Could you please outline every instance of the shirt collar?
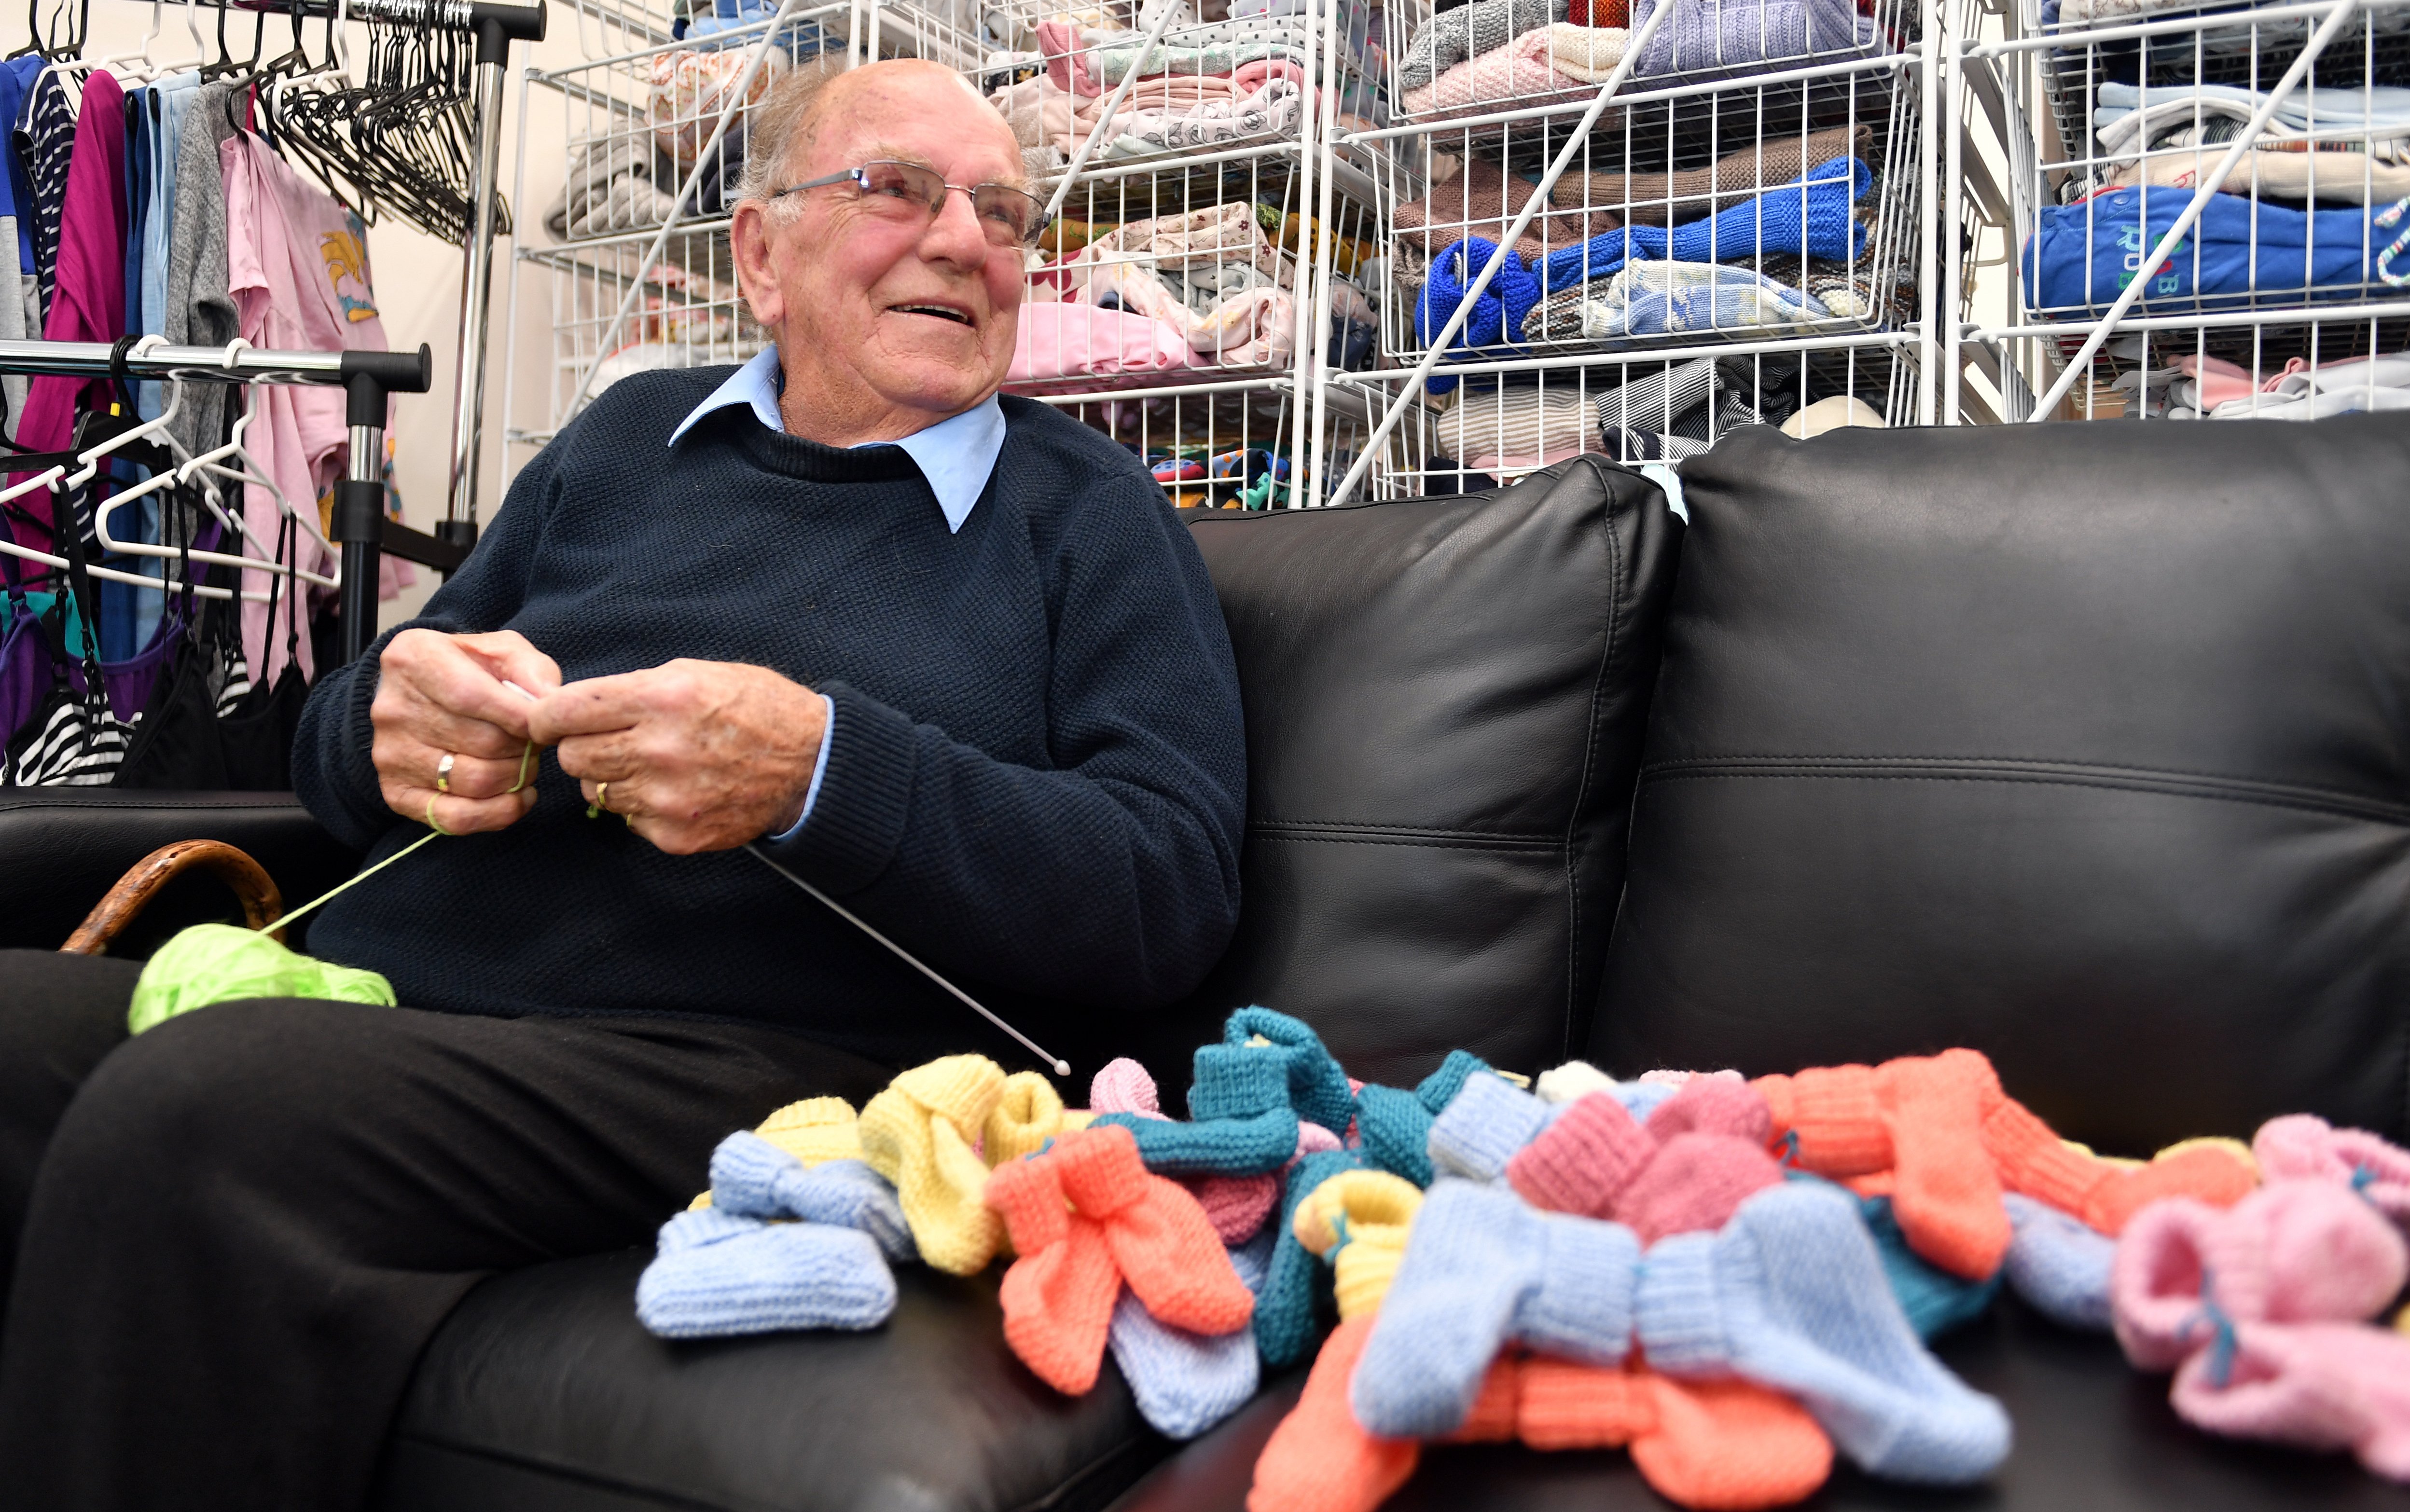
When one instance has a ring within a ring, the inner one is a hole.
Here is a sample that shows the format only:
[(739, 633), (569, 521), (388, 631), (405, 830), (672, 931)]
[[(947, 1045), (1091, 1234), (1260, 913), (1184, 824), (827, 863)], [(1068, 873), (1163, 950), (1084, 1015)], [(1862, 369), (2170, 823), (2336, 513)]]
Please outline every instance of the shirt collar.
[[(997, 399), (993, 396), (977, 407), (899, 439), (864, 445), (893, 445), (905, 451), (919, 467), (935, 496), (951, 532), (958, 532), (975, 506), (993, 473), (1006, 438), (1007, 425)], [(763, 426), (784, 434), (779, 400), (781, 370), (777, 350), (772, 345), (742, 367), (683, 419), (668, 439), (672, 447), (709, 412), (746, 404)]]

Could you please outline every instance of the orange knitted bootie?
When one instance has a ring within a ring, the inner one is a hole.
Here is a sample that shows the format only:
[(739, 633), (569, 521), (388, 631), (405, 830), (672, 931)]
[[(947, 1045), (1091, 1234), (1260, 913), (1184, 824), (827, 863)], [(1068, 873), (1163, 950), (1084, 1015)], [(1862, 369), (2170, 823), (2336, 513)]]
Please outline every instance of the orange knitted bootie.
[(1063, 1188), (1052, 1164), (1043, 1159), (1009, 1162), (990, 1174), (983, 1192), (987, 1205), (1001, 1215), (1019, 1256), (1004, 1276), (999, 1293), (1007, 1342), (1020, 1359), (1047, 1384), (1067, 1394), (1080, 1395), (1094, 1388), (1107, 1345), (1111, 1316), (1122, 1280), (1099, 1223), (1066, 1208)]
[(2206, 1145), (2176, 1149), (2145, 1165), (2127, 1167), (2071, 1147), (2024, 1105), (2004, 1096), (1984, 1120), (1982, 1139), (2003, 1184), (2072, 1216), (2099, 1232), (2116, 1236), (2139, 1209), (2164, 1197), (2187, 1196), (2219, 1208), (2232, 1206), (2258, 1187), (2258, 1174), (2251, 1164), (2222, 1146)]
[(1081, 1215), (1098, 1223), (1121, 1275), (1155, 1320), (1196, 1333), (1219, 1336), (1248, 1325), (1255, 1303), (1196, 1198), (1172, 1181), (1145, 1171), (1135, 1138), (1127, 1128), (1104, 1124), (1063, 1136), (1033, 1164), (1053, 1164), (1063, 1191)]
[(1997, 1173), (1983, 1138), (1985, 1115), (2003, 1098), (1989, 1060), (1973, 1050), (1952, 1049), (1935, 1058), (1899, 1058), (1876, 1068), (1858, 1065), (1809, 1069), (1793, 1076), (1764, 1076), (1753, 1082), (1772, 1112), (1776, 1141), (1789, 1145), (1799, 1167), (1835, 1179), (1890, 1174), (1895, 1216), (1914, 1253), (1953, 1274), (1982, 1280), (1996, 1273), (2011, 1237)]
[(1420, 1448), (1415, 1441), (1377, 1439), (1362, 1431), (1349, 1406), (1349, 1384), (1375, 1319), (1370, 1314), (1343, 1321), (1326, 1339), (1298, 1404), (1273, 1432), (1257, 1460), (1246, 1512), (1371, 1512), (1412, 1476)]

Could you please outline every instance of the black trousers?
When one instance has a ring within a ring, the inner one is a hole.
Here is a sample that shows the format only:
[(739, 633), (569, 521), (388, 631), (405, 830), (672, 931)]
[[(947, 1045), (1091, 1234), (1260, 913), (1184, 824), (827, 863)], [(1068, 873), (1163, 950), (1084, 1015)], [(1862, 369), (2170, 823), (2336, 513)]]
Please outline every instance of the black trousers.
[(76, 1508), (356, 1508), (366, 1504), (391, 1421), (419, 1352), (460, 1298), (487, 1273), (639, 1244), (705, 1185), (708, 1155), (719, 1138), (805, 1095), (869, 1096), (890, 1070), (775, 1030), (673, 1019), (497, 1019), (288, 999), (216, 1004), (128, 1040), (123, 1021), (138, 969), (124, 962), (13, 951), (0, 957), (0, 1263), (14, 1260), (0, 1343), (0, 1506), (54, 1512)]

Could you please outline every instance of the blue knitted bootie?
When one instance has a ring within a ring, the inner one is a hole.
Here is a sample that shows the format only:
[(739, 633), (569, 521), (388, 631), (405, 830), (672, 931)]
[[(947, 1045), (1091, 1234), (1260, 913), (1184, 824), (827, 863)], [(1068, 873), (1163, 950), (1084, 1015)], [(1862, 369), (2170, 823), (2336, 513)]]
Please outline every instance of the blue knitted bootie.
[(1099, 1116), (1096, 1124), (1117, 1124), (1131, 1130), (1147, 1169), (1163, 1174), (1256, 1174), (1280, 1170), (1297, 1152), (1299, 1117), (1290, 1106), (1285, 1058), (1277, 1048), (1209, 1044), (1197, 1048), (1188, 1099), (1193, 1121), (1183, 1123), (1117, 1113)]
[(1622, 1225), (1534, 1210), (1505, 1188), (1444, 1178), (1435, 1184), (1413, 1221), (1404, 1257), (1384, 1300), (1349, 1390), (1354, 1417), (1367, 1432), (1386, 1438), (1422, 1438), (1448, 1433), (1461, 1426), (1500, 1348), (1517, 1341), (1542, 1352), (1595, 1364), (1619, 1364), (1629, 1350), (1640, 1245), (1633, 1231)]
[(1343, 1070), (1325, 1047), (1312, 1028), (1299, 1019), (1258, 1005), (1236, 1010), (1226, 1024), (1224, 1044), (1241, 1046), (1258, 1036), (1281, 1051), (1286, 1067), (1290, 1103), (1300, 1116), (1343, 1138), (1355, 1115), (1355, 1092)]
[(853, 1229), (816, 1223), (767, 1222), (714, 1208), (681, 1213), (662, 1227), (656, 1256), (639, 1279), (635, 1304), (640, 1320), (652, 1333), (668, 1338), (695, 1338), (812, 1329), (862, 1330), (878, 1326), (893, 1313), (898, 1293), (891, 1272), (871, 1236)]
[(1503, 1177), (1508, 1161), (1552, 1122), (1558, 1108), (1492, 1074), (1467, 1076), (1457, 1095), (1439, 1111), (1427, 1137), (1427, 1150), (1436, 1174), (1454, 1175), (1491, 1183)]
[(1357, 1095), (1357, 1124), (1367, 1165), (1397, 1174), (1421, 1187), (1429, 1187), (1435, 1175), (1429, 1150), (1429, 1139), (1435, 1116), (1451, 1103), (1473, 1073), (1489, 1072), (1486, 1061), (1459, 1048), (1450, 1052), (1442, 1064), (1412, 1091), (1378, 1086), (1366, 1086)]
[(1979, 1480), (1999, 1465), (2011, 1445), (2011, 1423), (1998, 1403), (1969, 1389), (1927, 1352), (1902, 1312), (1853, 1196), (1826, 1183), (1787, 1182), (1749, 1196), (1720, 1232), (1670, 1236), (1650, 1248), (1641, 1273), (1635, 1317), (1637, 1334), (1652, 1367), (1671, 1376), (1737, 1374), (1799, 1399), (1851, 1460), (1878, 1476), (1935, 1485)]
[(2105, 1333), (2112, 1330), (2110, 1281), (2117, 1241), (2088, 1227), (2077, 1218), (2023, 1194), (2007, 1193), (2003, 1198), (2014, 1233), (2003, 1268), (2011, 1286), (2025, 1302), (2063, 1327)]
[(1982, 1315), (1996, 1295), (2002, 1283), (1999, 1274), (1976, 1282), (1944, 1272), (1914, 1253), (1893, 1212), (1892, 1201), (1887, 1195), (1857, 1198), (1867, 1231), (1874, 1238), (1887, 1281), (1917, 1337), (1928, 1342)]
[(1198, 1335), (1166, 1324), (1151, 1316), (1126, 1286), (1116, 1300), (1108, 1334), (1111, 1351), (1144, 1418), (1155, 1430), (1175, 1440), (1191, 1440), (1232, 1415), (1255, 1394), (1259, 1379), (1257, 1351), (1252, 1332), (1244, 1328), (1220, 1336)]
[(1287, 1170), (1268, 1273), (1258, 1290), (1253, 1326), (1264, 1366), (1281, 1370), (1301, 1360), (1314, 1345), (1317, 1319), (1330, 1292), (1329, 1270), (1297, 1239), (1293, 1229), (1297, 1208), (1306, 1196), (1331, 1176), (1363, 1165), (1357, 1151), (1342, 1150), (1313, 1152)]
[(806, 1168), (796, 1158), (748, 1130), (728, 1135), (715, 1150), (710, 1166), (713, 1207), (725, 1212), (758, 1218), (788, 1218), (856, 1230), (870, 1235), (891, 1260), (907, 1260), (917, 1252), (893, 1187), (863, 1161), (843, 1159)]

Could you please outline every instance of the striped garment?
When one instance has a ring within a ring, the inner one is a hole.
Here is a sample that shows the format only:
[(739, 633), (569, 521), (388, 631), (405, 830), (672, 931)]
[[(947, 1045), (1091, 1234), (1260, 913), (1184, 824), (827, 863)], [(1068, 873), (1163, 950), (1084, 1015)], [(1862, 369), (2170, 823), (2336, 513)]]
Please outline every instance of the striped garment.
[(24, 119), (16, 124), (16, 149), (27, 173), (33, 198), (33, 229), (39, 313), (45, 324), (52, 302), (70, 157), (76, 130), (76, 96), (80, 94), (80, 84), (71, 91), (65, 73), (46, 69), (27, 101)]

